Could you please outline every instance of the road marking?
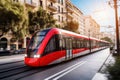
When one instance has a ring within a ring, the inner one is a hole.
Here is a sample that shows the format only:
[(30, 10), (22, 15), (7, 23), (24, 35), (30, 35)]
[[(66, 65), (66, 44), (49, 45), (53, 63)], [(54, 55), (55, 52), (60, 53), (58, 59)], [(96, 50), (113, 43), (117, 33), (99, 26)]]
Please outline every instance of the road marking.
[[(50, 80), (51, 78), (52, 80), (56, 80), (65, 75), (68, 73), (79, 67), (82, 65), (87, 62), (86, 61), (82, 61), (72, 66), (69, 67), (43, 80)], [(61, 74), (61, 75), (60, 74)], [(52, 78), (53, 78), (53, 79)]]

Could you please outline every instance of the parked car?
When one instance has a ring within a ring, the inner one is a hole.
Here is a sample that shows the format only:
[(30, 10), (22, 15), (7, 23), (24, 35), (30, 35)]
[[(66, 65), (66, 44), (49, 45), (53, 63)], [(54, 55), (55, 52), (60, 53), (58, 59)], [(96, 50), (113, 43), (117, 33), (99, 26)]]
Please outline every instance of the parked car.
[(1, 50), (0, 52), (0, 56), (8, 56), (10, 53), (10, 51), (8, 50)]
[(27, 48), (22, 48), (20, 49), (15, 51), (14, 53), (17, 54), (24, 54), (26, 49)]
[(10, 51), (10, 55), (16, 54), (15, 53), (16, 50), (15, 49), (11, 49)]

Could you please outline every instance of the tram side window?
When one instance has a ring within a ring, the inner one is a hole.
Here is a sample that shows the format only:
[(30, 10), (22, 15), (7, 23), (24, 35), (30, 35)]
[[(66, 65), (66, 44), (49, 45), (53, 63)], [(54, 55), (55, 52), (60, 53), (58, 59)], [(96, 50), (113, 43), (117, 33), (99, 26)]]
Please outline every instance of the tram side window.
[(50, 41), (48, 43), (45, 49), (44, 54), (45, 55), (56, 50), (56, 46), (57, 48), (56, 43), (55, 37), (56, 36), (52, 37)]
[(66, 47), (65, 42), (65, 38), (61, 38), (63, 39), (59, 39), (58, 43), (59, 41), (59, 45), (57, 46), (59, 46), (59, 50), (64, 50)]
[(91, 48), (93, 48), (93, 41), (91, 39)]
[(93, 39), (93, 48), (95, 48), (95, 41)]
[(69, 42), (70, 46), (69, 46), (71, 50), (72, 48), (72, 39), (69, 39)]
[(96, 41), (96, 46), (98, 49), (99, 44), (98, 46), (98, 41)]
[(87, 47), (88, 49), (90, 45), (89, 44), (89, 40), (87, 40)]
[(101, 42), (99, 42), (99, 47), (101, 47)]
[(85, 40), (85, 46), (83, 47), (87, 48), (87, 40)]
[(82, 48), (86, 47), (85, 46), (85, 40), (83, 38), (82, 43)]
[(86, 46), (83, 47), (87, 48), (88, 47), (88, 43), (87, 45), (88, 41), (87, 40), (83, 40), (85, 41), (84, 45)]
[(80, 42), (81, 41), (77, 40), (77, 48), (80, 48)]
[(65, 49), (65, 39), (62, 39), (62, 49)]
[(83, 48), (83, 40), (80, 40), (80, 47)]
[(97, 41), (95, 41), (95, 49), (97, 46)]
[(77, 48), (76, 47), (76, 43), (75, 38), (72, 43), (73, 43), (73, 49)]
[(66, 49), (70, 49), (70, 42), (68, 38), (66, 38)]
[(62, 47), (63, 43), (62, 45), (62, 39), (59, 39), (59, 48), (62, 49), (63, 45)]

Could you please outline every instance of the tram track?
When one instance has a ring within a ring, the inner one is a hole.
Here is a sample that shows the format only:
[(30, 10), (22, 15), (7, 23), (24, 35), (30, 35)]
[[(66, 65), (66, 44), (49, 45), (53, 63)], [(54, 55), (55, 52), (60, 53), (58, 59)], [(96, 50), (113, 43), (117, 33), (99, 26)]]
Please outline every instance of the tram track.
[(29, 70), (31, 69), (25, 66), (18, 68), (16, 68), (12, 69), (7, 71), (7, 70), (0, 73), (0, 79), (3, 79), (17, 74), (28, 71)]
[(19, 62), (23, 62), (23, 60), (19, 60), (19, 61), (8, 62), (4, 63), (0, 63), (0, 66), (3, 65), (15, 63)]
[(42, 71), (46, 70), (46, 68), (32, 69), (28, 68), (30, 69), (26, 70), (20, 72), (15, 75), (10, 75), (1, 79), (2, 80), (19, 80), (25, 77), (27, 77), (36, 73), (38, 73)]
[(7, 71), (7, 70), (1, 73), (0, 74), (0, 80), (20, 80), (25, 77), (27, 77), (34, 74), (47, 70), (53, 67), (54, 66), (44, 67), (34, 68), (26, 66), (22, 66), (24, 67), (16, 68), (12, 69)]
[(1, 58), (0, 67), (0, 80), (18, 80), (27, 76), (29, 76), (33, 74), (38, 73), (42, 71), (50, 68), (51, 67), (45, 68), (46, 67), (35, 68), (29, 67), (24, 64), (24, 59), (23, 61), (22, 57), (18, 56), (20, 58), (15, 58), (12, 56), (13, 57), (9, 57)]
[(16, 66), (8, 68), (0, 69), (0, 73), (2, 73), (10, 71), (21, 68), (25, 66), (26, 65), (21, 65), (23, 66)]
[(8, 77), (14, 75), (24, 72), (30, 70), (30, 67), (28, 67), (24, 64), (23, 60), (18, 60), (20, 61), (9, 62), (1, 64), (0, 65), (0, 80)]
[(24, 64), (23, 59), (22, 61), (18, 61), (14, 62), (10, 63), (12, 62), (4, 64), (2, 65), (1, 63), (0, 68), (0, 73), (1, 71), (2, 70), (12, 68), (19, 66), (22, 64)]
[(46, 68), (47, 67), (34, 68), (26, 66), (23, 61), (15, 61), (17, 62), (12, 62), (12, 64), (10, 63), (2, 65), (0, 65), (0, 80), (19, 80), (20, 79), (31, 75), (37, 73), (48, 69), (52, 67), (53, 66), (50, 67), (50, 66)]
[(20, 79), (24, 77), (26, 77), (35, 73), (37, 73), (46, 69), (48, 68), (42, 68), (44, 67), (40, 68), (35, 68), (29, 67), (24, 64), (24, 59), (23, 61), (22, 57), (18, 56), (20, 58), (16, 58), (16, 55), (15, 57), (11, 56), (9, 57), (1, 58), (0, 67), (0, 80), (16, 80)]

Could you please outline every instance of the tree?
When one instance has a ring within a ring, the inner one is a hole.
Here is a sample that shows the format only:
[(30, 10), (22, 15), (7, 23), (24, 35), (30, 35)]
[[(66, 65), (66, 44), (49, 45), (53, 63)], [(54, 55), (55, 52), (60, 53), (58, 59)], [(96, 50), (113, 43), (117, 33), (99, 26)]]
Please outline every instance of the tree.
[(105, 37), (100, 39), (103, 40), (107, 41), (111, 43), (113, 43), (111, 39), (109, 37)]
[(27, 27), (28, 23), (28, 17), (26, 17), (27, 12), (25, 10), (24, 6), (19, 3), (15, 3), (11, 1), (13, 0), (0, 0), (0, 31), (4, 32), (3, 33), (3, 34), (9, 32), (7, 31), (11, 30), (16, 38), (24, 37), (24, 35), (25, 35), (27, 31), (26, 32), (28, 25)]
[(109, 64), (106, 69), (106, 72), (108, 75), (107, 74), (108, 80), (120, 80), (120, 75), (119, 77), (120, 73), (120, 57), (118, 56), (113, 58), (115, 58), (114, 61), (115, 59), (114, 64)]
[(29, 16), (29, 23), (30, 29), (29, 27), (30, 33), (34, 33), (35, 30), (39, 30), (44, 28), (48, 28), (54, 25), (56, 20), (53, 19), (53, 16), (48, 13), (40, 7), (37, 11), (34, 12), (30, 11), (28, 12)]
[(68, 24), (66, 25), (68, 26), (64, 27), (64, 29), (78, 33), (80, 32), (78, 32), (79, 24), (79, 23), (75, 21), (70, 21), (66, 23)]

